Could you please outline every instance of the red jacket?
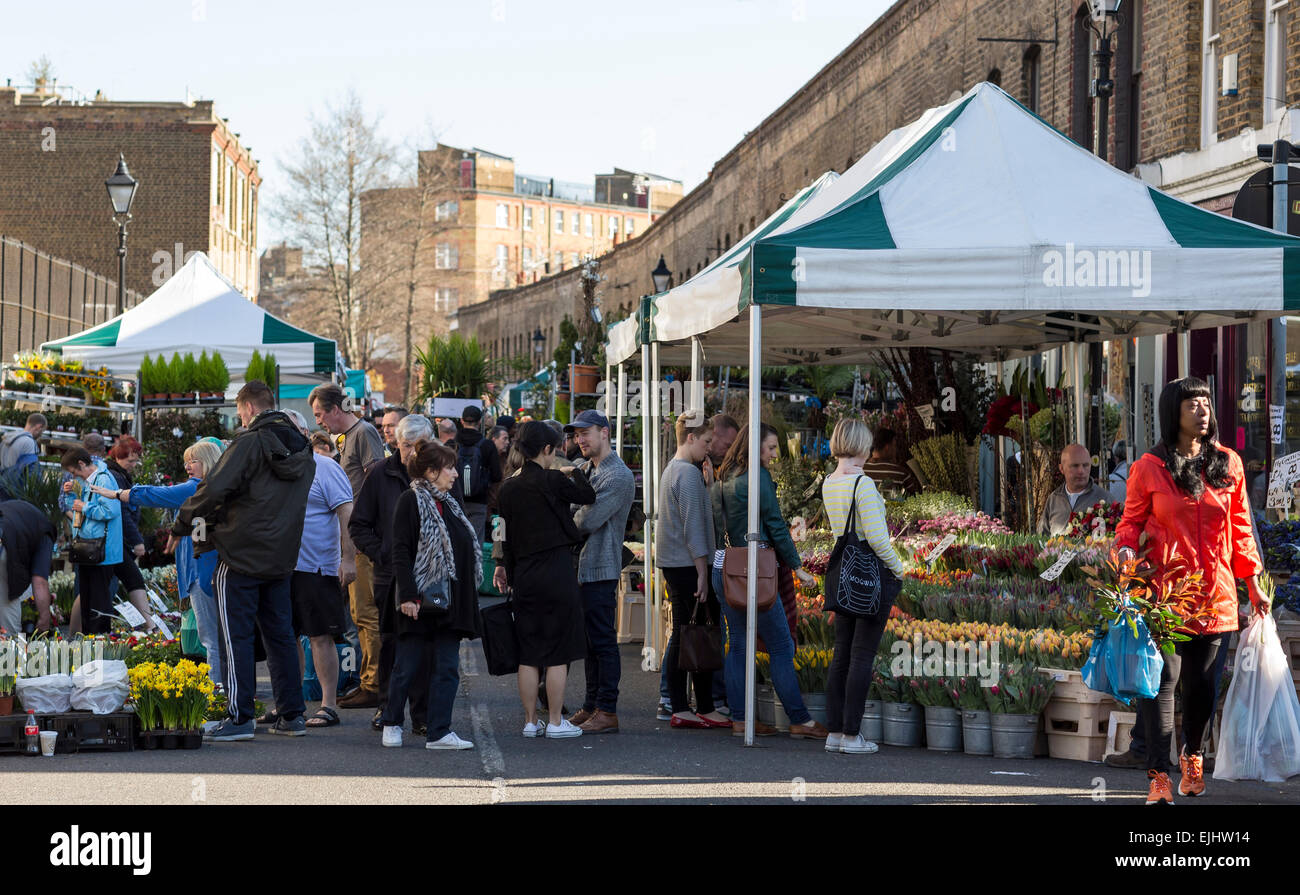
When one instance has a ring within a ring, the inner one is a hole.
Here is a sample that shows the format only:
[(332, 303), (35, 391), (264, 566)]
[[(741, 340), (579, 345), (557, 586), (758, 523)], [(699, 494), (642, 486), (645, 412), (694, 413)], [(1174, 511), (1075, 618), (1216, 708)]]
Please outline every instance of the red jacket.
[(1116, 547), (1138, 548), (1138, 539), (1144, 530), (1147, 535), (1147, 559), (1157, 568), (1157, 577), (1174, 552), (1192, 567), (1204, 571), (1205, 601), (1214, 607), (1214, 618), (1189, 624), (1183, 631), (1197, 635), (1235, 631), (1238, 627), (1237, 581), (1257, 574), (1264, 568), (1256, 549), (1244, 479), (1243, 463), (1234, 451), (1219, 447), (1228, 457), (1229, 486), (1219, 490), (1207, 485), (1198, 501), (1177, 488), (1163, 461), (1153, 452), (1146, 453), (1133, 464), (1128, 481), (1124, 513), (1116, 533)]

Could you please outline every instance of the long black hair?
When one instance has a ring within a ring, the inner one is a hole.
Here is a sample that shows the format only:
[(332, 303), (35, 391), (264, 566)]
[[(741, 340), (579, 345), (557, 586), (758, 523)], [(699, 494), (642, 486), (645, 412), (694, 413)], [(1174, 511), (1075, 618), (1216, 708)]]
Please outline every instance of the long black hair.
[(539, 421), (529, 421), (521, 425), (511, 447), (517, 446), (524, 459), (535, 460), (548, 447), (554, 448), (560, 445), (562, 438), (553, 431), (546, 423)]
[(1211, 400), (1209, 424), (1206, 436), (1202, 438), (1199, 455), (1186, 459), (1176, 451), (1180, 432), (1182, 405), (1185, 400), (1197, 398), (1211, 399), (1210, 387), (1204, 380), (1194, 377), (1186, 377), (1169, 382), (1162, 391), (1158, 403), (1161, 438), (1160, 453), (1174, 482), (1181, 491), (1198, 499), (1203, 492), (1205, 480), (1215, 488), (1225, 488), (1232, 482), (1228, 472), (1228, 455), (1217, 446), (1217, 421)]

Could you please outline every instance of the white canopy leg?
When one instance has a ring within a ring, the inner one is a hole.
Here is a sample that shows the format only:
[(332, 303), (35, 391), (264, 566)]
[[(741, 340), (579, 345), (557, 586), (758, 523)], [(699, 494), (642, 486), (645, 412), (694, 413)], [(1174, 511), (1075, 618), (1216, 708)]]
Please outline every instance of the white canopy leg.
[(749, 425), (748, 466), (747, 577), (745, 684), (745, 722), (744, 745), (753, 746), (755, 723), (755, 679), (757, 624), (756, 591), (758, 548), (760, 485), (759, 465), (761, 412), (761, 307), (756, 303), (750, 304), (749, 360)]

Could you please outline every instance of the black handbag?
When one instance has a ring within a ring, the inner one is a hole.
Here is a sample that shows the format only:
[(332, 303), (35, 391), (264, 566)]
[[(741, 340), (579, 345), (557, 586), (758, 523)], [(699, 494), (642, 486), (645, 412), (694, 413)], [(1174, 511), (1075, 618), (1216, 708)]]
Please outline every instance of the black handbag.
[(716, 624), (696, 622), (696, 618), (703, 604), (697, 602), (690, 621), (681, 627), (678, 634), (679, 640), (678, 669), (687, 672), (714, 672), (723, 668), (723, 652), (721, 626)]
[(480, 613), (482, 621), (482, 642), (489, 674), (495, 676), (500, 676), (518, 673), (519, 656), (516, 627), (512, 599), (508, 598), (500, 604), (482, 609)]
[(92, 538), (77, 537), (72, 539), (68, 549), (68, 559), (75, 564), (99, 565), (104, 563), (106, 556), (106, 537)]
[(421, 605), (422, 610), (428, 609), (443, 612), (449, 611), (450, 605), (450, 595), (446, 579), (435, 579), (431, 584), (420, 589)]
[(856, 527), (856, 492), (862, 476), (855, 481), (844, 533), (837, 539), (827, 565), (824, 590), (824, 611), (862, 619), (875, 619), (892, 604), (902, 584), (868, 544), (859, 539)]

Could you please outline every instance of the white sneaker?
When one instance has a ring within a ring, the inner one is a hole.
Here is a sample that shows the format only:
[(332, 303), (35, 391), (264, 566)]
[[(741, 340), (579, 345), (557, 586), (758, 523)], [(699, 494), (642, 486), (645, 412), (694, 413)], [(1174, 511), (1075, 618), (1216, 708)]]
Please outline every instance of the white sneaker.
[(840, 752), (843, 735), (842, 733), (829, 733), (825, 743), (825, 750), (828, 752)]
[(474, 748), (473, 742), (462, 739), (454, 732), (450, 732), (439, 740), (432, 742), (427, 742), (425, 748), (431, 750), (466, 750)]
[(535, 738), (543, 735), (545, 731), (545, 725), (541, 721), (526, 724), (523, 728), (522, 735), (527, 738)]
[(386, 726), (383, 728), (382, 741), (382, 745), (386, 747), (401, 747), (403, 743), (403, 728), (395, 726)]
[(574, 725), (565, 718), (559, 725), (546, 724), (545, 738), (568, 738), (581, 736), (583, 732), (582, 729)]
[(843, 740), (840, 746), (840, 752), (848, 754), (873, 754), (877, 752), (879, 748), (877, 744), (866, 740), (859, 734), (850, 739)]

